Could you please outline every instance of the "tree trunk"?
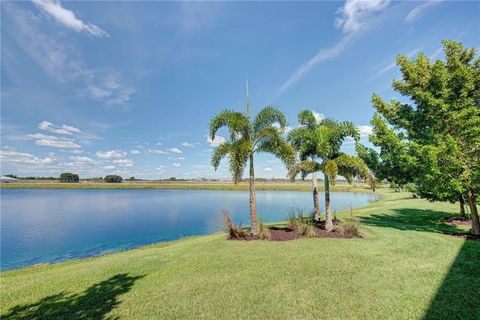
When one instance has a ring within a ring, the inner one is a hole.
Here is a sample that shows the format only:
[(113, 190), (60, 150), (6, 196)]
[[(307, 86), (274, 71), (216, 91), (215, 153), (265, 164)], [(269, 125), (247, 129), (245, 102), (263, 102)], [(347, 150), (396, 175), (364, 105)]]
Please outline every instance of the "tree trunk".
[(251, 235), (255, 237), (258, 236), (257, 220), (256, 213), (256, 198), (254, 168), (253, 153), (252, 153), (249, 160), (250, 162), (250, 167), (249, 188), (249, 197), (250, 211), (251, 231)]
[(330, 206), (330, 188), (328, 175), (324, 174), (325, 178), (324, 177), (325, 185), (325, 199), (326, 217), (325, 230), (329, 232), (333, 230), (333, 219)]
[(472, 230), (473, 234), (479, 236), (480, 234), (480, 224), (479, 217), (475, 200), (475, 196), (473, 192), (474, 191), (469, 190), (467, 193), (467, 198), (469, 205), (471, 214), (472, 226)]
[(462, 194), (459, 195), (460, 212), (460, 216), (463, 218), (467, 217), (466, 216), (465, 211), (465, 202)]
[(314, 212), (314, 220), (316, 221), (320, 221), (320, 212), (318, 194), (318, 187), (317, 174), (318, 173), (314, 172), (312, 174), (312, 186), (313, 192)]

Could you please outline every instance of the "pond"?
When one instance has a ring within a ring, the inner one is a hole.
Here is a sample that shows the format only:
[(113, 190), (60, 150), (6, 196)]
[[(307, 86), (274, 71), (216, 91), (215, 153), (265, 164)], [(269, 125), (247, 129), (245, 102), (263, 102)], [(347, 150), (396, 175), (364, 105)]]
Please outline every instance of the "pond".
[[(228, 210), (236, 223), (249, 224), (248, 191), (190, 190), (93, 190), (1, 189), (1, 270), (12, 269), (34, 264), (55, 262), (69, 259), (87, 257), (163, 241), (175, 240), (182, 237), (212, 233), (224, 229), (224, 225), (220, 210), (223, 208)], [(257, 209), (260, 219), (265, 222), (284, 221), (294, 209), (312, 210), (312, 197), (310, 192), (278, 191), (257, 191)], [(377, 195), (366, 193), (332, 192), (331, 196), (333, 209), (337, 211), (366, 205), (371, 201), (377, 200)], [(323, 192), (319, 196), (323, 208)]]

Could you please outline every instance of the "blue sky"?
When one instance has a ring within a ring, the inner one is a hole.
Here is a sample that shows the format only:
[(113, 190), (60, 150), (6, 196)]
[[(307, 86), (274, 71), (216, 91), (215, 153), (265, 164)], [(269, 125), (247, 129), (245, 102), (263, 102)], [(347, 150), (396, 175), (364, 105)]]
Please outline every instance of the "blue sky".
[[(82, 178), (117, 174), (142, 178), (191, 177), (228, 178), (225, 164), (215, 173), (210, 166), (210, 156), (213, 146), (222, 140), (222, 134), (214, 141), (207, 140), (208, 122), (212, 115), (226, 107), (242, 111), (245, 107), (245, 76), (247, 72), (253, 113), (265, 105), (275, 105), (286, 113), (291, 127), (296, 126), (296, 114), (305, 108), (317, 111), (319, 116), (352, 121), (360, 126), (363, 141), (367, 141), (373, 109), (369, 101), (374, 91), (386, 99), (399, 98), (390, 88), (392, 79), (400, 77), (393, 60), (398, 53), (413, 56), (421, 51), (433, 58), (442, 58), (440, 40), (449, 39), (463, 42), (465, 46), (480, 48), (480, 2), (454, 1), (397, 2), (381, 0), (334, 2), (84, 2), (36, 0), (32, 2), (1, 2), (1, 174), (56, 176), (67, 171), (79, 173)], [(285, 177), (285, 170), (279, 161), (268, 155), (257, 156), (256, 175), (260, 177)], [(353, 152), (352, 142), (346, 141), (345, 152)]]

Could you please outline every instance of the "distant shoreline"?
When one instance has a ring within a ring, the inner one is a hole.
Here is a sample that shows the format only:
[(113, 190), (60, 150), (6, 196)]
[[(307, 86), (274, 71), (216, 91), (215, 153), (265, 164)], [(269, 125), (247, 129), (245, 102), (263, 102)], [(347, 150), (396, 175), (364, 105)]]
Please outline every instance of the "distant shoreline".
[[(88, 182), (72, 183), (63, 183), (47, 181), (28, 181), (12, 183), (0, 184), (0, 189), (138, 189), (162, 189), (185, 190), (240, 190), (238, 191), (248, 190), (249, 186), (247, 182), (243, 182), (236, 185), (231, 182), (147, 182), (143, 181), (133, 182), (111, 183)], [(279, 183), (269, 182), (256, 182), (256, 190), (285, 191), (312, 191), (311, 181), (299, 181), (297, 182), (283, 182)], [(331, 187), (331, 191), (358, 192), (372, 192), (367, 185), (359, 183), (349, 184), (343, 182)], [(323, 185), (319, 182), (319, 191), (324, 191)]]

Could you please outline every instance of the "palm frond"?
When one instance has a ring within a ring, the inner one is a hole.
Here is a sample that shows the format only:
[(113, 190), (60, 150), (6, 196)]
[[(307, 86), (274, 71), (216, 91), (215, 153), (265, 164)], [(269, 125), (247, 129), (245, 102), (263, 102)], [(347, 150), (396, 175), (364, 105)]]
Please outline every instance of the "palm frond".
[(229, 154), (229, 169), (232, 175), (233, 180), (235, 184), (241, 181), (243, 174), (249, 158), (250, 152), (250, 141), (246, 139), (241, 139), (231, 146)]
[(332, 160), (326, 160), (322, 165), (323, 173), (328, 176), (329, 179), (332, 184), (335, 184), (335, 179), (338, 173), (338, 167), (336, 161)]
[(349, 155), (345, 154), (342, 154), (334, 160), (338, 168), (338, 174), (346, 178), (349, 183), (351, 183), (353, 178), (357, 176), (362, 178), (366, 178), (369, 174), (369, 170), (367, 166), (363, 160), (356, 156)]
[(287, 124), (286, 118), (283, 112), (276, 108), (272, 106), (267, 106), (262, 109), (257, 115), (254, 120), (253, 125), (254, 134), (257, 135), (266, 127), (270, 127), (276, 123), (278, 123), (282, 132), (283, 132)]
[(210, 120), (209, 129), (210, 138), (213, 140), (217, 132), (220, 128), (225, 127), (229, 130), (230, 136), (232, 140), (236, 140), (240, 137), (251, 136), (251, 126), (250, 122), (248, 118), (245, 114), (231, 110), (225, 109), (220, 112)]
[(312, 111), (308, 110), (302, 110), (298, 115), (298, 120), (299, 124), (307, 127), (308, 129), (313, 130), (318, 124), (316, 119)]
[(321, 170), (320, 164), (315, 161), (302, 161), (293, 165), (288, 168), (288, 177), (293, 181), (299, 174), (306, 175), (307, 175)]
[(260, 140), (259, 139), (256, 145), (255, 152), (265, 152), (272, 153), (276, 157), (281, 160), (289, 168), (295, 161), (295, 151), (292, 146), (288, 143), (278, 131), (279, 130), (271, 130), (266, 128), (262, 130), (264, 134)]
[(211, 164), (215, 171), (216, 170), (217, 170), (219, 166), (222, 159), (229, 154), (232, 149), (232, 145), (231, 143), (226, 141), (227, 142), (223, 142), (215, 148), (212, 154), (211, 160)]

